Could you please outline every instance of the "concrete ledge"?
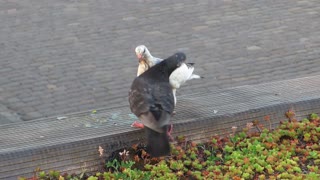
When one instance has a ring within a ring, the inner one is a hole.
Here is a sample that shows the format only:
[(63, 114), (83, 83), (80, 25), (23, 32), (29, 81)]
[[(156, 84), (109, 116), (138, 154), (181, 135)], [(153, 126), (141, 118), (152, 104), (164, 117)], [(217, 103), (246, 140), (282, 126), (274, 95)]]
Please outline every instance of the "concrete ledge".
[[(12, 123), (0, 126), (0, 179), (15, 179), (19, 176), (31, 176), (34, 169), (38, 167), (44, 170), (52, 169), (73, 172), (78, 172), (82, 169), (95, 170), (99, 168), (101, 160), (98, 151), (99, 146), (103, 147), (107, 155), (113, 151), (133, 144), (143, 140), (144, 134), (142, 130), (133, 129), (129, 125), (137, 118), (130, 113), (130, 109), (126, 106), (109, 109), (99, 110), (93, 114), (91, 112), (69, 115), (63, 118), (51, 118), (18, 123)], [(264, 124), (263, 117), (267, 115), (271, 117), (272, 126), (278, 125), (279, 121), (285, 119), (284, 113), (290, 109), (295, 110), (298, 120), (312, 113), (320, 113), (320, 76), (314, 76), (305, 78), (296, 79), (249, 86), (244, 86), (216, 91), (209, 91), (205, 93), (178, 97), (177, 114), (173, 119), (174, 127), (174, 135), (184, 135), (193, 140), (202, 140), (217, 134), (223, 135), (231, 133), (231, 127), (236, 126), (240, 129), (253, 120), (257, 119)]]

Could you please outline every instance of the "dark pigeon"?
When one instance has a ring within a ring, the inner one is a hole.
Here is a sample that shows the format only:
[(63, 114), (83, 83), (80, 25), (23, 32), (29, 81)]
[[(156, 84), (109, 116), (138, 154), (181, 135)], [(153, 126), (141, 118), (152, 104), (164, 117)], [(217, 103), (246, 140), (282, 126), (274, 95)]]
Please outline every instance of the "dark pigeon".
[(176, 53), (152, 67), (139, 76), (134, 79), (129, 94), (129, 102), (131, 111), (143, 122), (147, 138), (147, 152), (153, 157), (158, 157), (168, 155), (170, 151), (169, 139), (167, 134), (170, 124), (171, 115), (175, 107), (172, 89), (169, 81), (169, 77), (173, 71), (186, 61), (186, 57), (184, 53)]

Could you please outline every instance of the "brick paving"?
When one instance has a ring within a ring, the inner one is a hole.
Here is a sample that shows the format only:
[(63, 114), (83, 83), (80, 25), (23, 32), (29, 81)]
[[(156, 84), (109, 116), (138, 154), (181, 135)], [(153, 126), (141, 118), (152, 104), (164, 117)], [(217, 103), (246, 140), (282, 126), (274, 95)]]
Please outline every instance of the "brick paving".
[(72, 1), (58, 0), (52, 1), (30, 0), (6, 0), (0, 2), (0, 124), (60, 115), (100, 108), (105, 108), (128, 104), (127, 99), (128, 90), (136, 73), (137, 65), (134, 49), (137, 45), (145, 44), (154, 56), (164, 58), (179, 50), (185, 52), (189, 61), (196, 63), (196, 74), (205, 75), (205, 79), (192, 81), (177, 91), (179, 95), (250, 84), (281, 80), (320, 74), (320, 5), (318, 0), (263, 0), (259, 1), (249, 0), (231, 0), (193, 1), (189, 0), (163, 1), (132, 0), (116, 1), (91, 0)]

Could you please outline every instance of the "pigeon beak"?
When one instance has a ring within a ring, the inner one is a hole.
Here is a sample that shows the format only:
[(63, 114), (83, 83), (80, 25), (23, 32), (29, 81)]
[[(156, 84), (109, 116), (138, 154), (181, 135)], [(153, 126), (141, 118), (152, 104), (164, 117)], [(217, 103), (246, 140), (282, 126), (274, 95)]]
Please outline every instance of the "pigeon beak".
[(142, 58), (142, 55), (141, 54), (137, 54), (137, 58), (140, 59)]

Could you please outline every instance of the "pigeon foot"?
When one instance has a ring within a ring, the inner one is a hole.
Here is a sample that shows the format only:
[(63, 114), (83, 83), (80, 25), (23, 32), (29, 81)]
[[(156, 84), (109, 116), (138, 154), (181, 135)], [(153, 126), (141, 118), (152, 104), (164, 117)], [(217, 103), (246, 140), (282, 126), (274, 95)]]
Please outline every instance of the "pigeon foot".
[(143, 124), (139, 122), (135, 121), (131, 124), (131, 127), (141, 128), (139, 129), (144, 128), (144, 124)]
[(169, 138), (169, 139), (171, 142), (174, 141), (174, 140), (171, 134), (173, 130), (173, 124), (171, 124), (168, 129), (167, 134)]

